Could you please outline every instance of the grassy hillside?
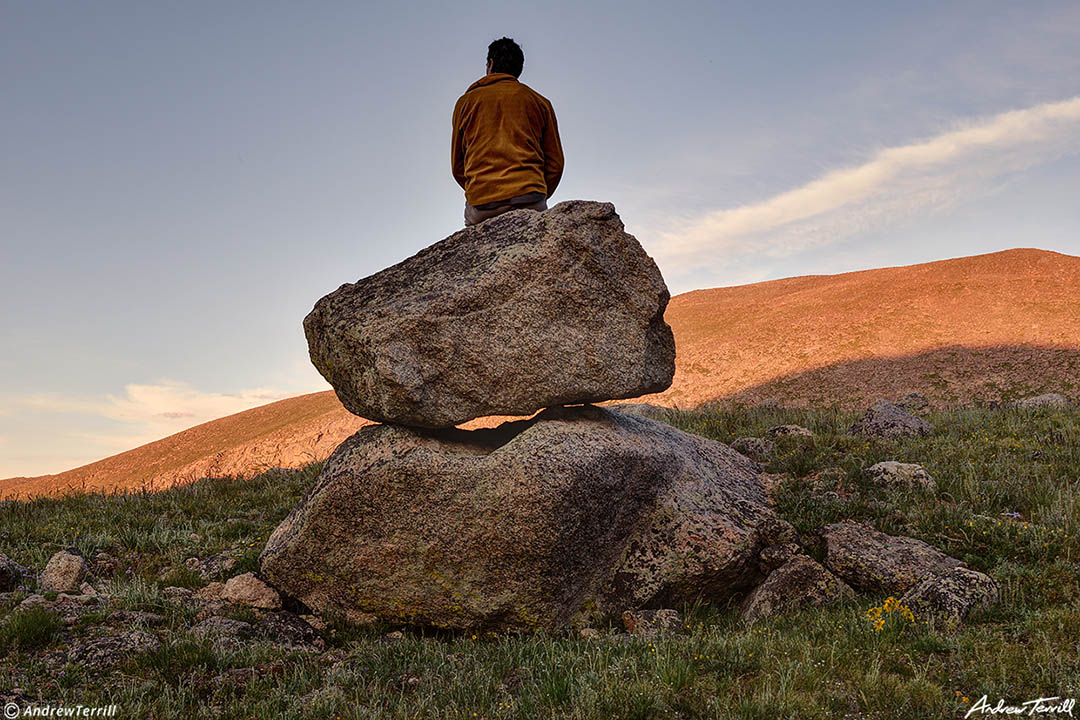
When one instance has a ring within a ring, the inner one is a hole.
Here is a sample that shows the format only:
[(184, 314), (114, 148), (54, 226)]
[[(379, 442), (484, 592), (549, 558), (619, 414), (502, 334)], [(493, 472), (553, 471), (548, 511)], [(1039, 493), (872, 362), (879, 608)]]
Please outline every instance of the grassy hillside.
[[(604, 627), (598, 637), (488, 635), (483, 637), (403, 628), (399, 639), (385, 626), (351, 628), (331, 622), (323, 632), (326, 651), (292, 652), (259, 640), (224, 646), (189, 634), (200, 607), (165, 597), (165, 586), (199, 587), (207, 582), (185, 566), (185, 559), (226, 553), (239, 560), (233, 574), (253, 569), (267, 535), (309, 489), (321, 466), (265, 474), (252, 479), (208, 479), (156, 494), (88, 495), (0, 504), (0, 551), (20, 564), (40, 570), (53, 552), (74, 545), (89, 559), (104, 551), (117, 562), (100, 581), (104, 601), (68, 627), (49, 610), (12, 610), (35, 587), (32, 578), (0, 602), (0, 701), (119, 705), (123, 717), (186, 718), (694, 718), (698, 717), (901, 718), (960, 717), (982, 694), (1014, 704), (1042, 696), (1080, 697), (1080, 409), (972, 409), (930, 412), (935, 434), (910, 440), (872, 441), (845, 434), (857, 414), (838, 410), (733, 408), (689, 413), (672, 412), (667, 420), (684, 429), (727, 442), (787, 422), (814, 430), (814, 439), (780, 438), (765, 469), (780, 477), (774, 496), (777, 511), (806, 535), (808, 552), (820, 554), (811, 537), (822, 524), (853, 517), (889, 533), (916, 536), (995, 578), (1002, 594), (999, 605), (975, 612), (957, 631), (898, 620), (875, 632), (864, 613), (885, 598), (863, 595), (840, 606), (796, 614), (748, 627), (739, 619), (735, 601), (680, 608), (692, 625), (689, 634), (644, 638)], [(67, 648), (91, 636), (125, 629), (107, 618), (117, 609), (149, 611), (165, 616), (163, 624), (147, 628), (163, 643), (159, 649), (100, 672), (67, 660)], [(937, 481), (938, 492), (882, 491), (863, 479), (861, 469), (886, 459), (921, 463)], [(815, 476), (831, 467), (829, 492), (815, 491)], [(252, 620), (252, 609), (227, 610), (236, 619)]]

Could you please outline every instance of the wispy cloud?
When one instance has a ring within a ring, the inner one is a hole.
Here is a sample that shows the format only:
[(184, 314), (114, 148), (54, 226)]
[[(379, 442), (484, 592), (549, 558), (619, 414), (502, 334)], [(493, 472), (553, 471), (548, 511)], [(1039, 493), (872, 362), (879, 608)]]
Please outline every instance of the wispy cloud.
[(747, 256), (784, 257), (919, 213), (946, 208), (961, 200), (986, 193), (1010, 175), (1068, 154), (1080, 153), (1080, 96), (1007, 112), (984, 119), (964, 122), (939, 135), (901, 146), (881, 149), (862, 165), (833, 170), (806, 184), (756, 203), (713, 211), (680, 222), (660, 234), (652, 249), (662, 269), (677, 275), (721, 258), (727, 264)]
[(81, 398), (55, 393), (41, 393), (29, 395), (16, 400), (22, 407), (42, 412), (79, 414), (129, 424), (130, 432), (116, 435), (71, 433), (95, 441), (110, 450), (130, 448), (180, 431), (201, 423), (271, 402), (305, 393), (301, 392), (284, 392), (271, 388), (258, 388), (231, 393), (210, 393), (201, 391), (182, 381), (162, 379), (156, 384), (127, 384), (121, 396), (109, 394), (102, 397)]

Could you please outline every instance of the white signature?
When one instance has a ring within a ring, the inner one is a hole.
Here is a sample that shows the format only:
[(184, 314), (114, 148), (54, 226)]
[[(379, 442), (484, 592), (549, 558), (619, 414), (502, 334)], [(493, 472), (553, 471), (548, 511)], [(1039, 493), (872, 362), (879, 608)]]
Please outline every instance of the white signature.
[(987, 700), (987, 696), (983, 695), (966, 713), (965, 719), (977, 711), (982, 713), (1014, 715), (1025, 714), (1029, 716), (1040, 714), (1053, 714), (1064, 713), (1072, 717), (1076, 700), (1073, 698), (1063, 699), (1059, 696), (1038, 698), (1024, 702), (1020, 705), (1007, 705), (1003, 699), (999, 699), (996, 705), (990, 705)]

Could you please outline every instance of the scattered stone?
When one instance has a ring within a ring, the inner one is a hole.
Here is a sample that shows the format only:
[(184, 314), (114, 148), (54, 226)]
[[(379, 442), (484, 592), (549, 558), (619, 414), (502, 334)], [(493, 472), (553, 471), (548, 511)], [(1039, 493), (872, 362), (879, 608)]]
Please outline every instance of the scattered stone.
[(478, 226), (465, 228), (396, 265), (338, 289), (319, 300), (303, 322), (311, 360), (349, 411), (374, 421), (419, 427), (446, 428), (485, 415), (528, 415), (541, 408), (637, 397), (667, 389), (675, 370), (674, 334), (662, 318), (670, 295), (656, 264), (622, 225), (611, 203), (565, 201), (545, 212), (511, 212)]
[(118, 562), (116, 558), (105, 552), (100, 552), (95, 555), (90, 564), (89, 570), (95, 577), (104, 578), (111, 577), (115, 572)]
[(210, 602), (220, 600), (226, 585), (220, 582), (212, 582), (194, 593), (194, 597), (198, 600), (204, 602)]
[(124, 610), (118, 610), (109, 614), (106, 622), (120, 624), (154, 626), (162, 624), (166, 621), (165, 617), (161, 615), (149, 612)]
[(585, 628), (581, 628), (578, 632), (580, 638), (597, 638), (600, 636), (600, 632), (597, 629), (589, 627)]
[(914, 415), (920, 415), (929, 409), (929, 403), (923, 395), (917, 392), (911, 392), (898, 399), (895, 404), (903, 410)]
[(181, 602), (192, 598), (194, 594), (192, 590), (188, 588), (173, 586), (168, 586), (163, 589), (163, 595), (168, 599), (175, 602)]
[(917, 539), (903, 536), (890, 536), (863, 524), (848, 520), (823, 527), (820, 532), (826, 546), (826, 566), (835, 574), (857, 589), (888, 593), (899, 595), (930, 574), (941, 574), (964, 563)]
[(196, 560), (196, 565), (193, 569), (197, 570), (204, 579), (213, 580), (221, 579), (231, 574), (239, 562), (233, 557), (222, 553), (211, 556), (201, 561)]
[(622, 613), (622, 622), (630, 634), (645, 635), (653, 635), (659, 633), (684, 633), (686, 629), (680, 614), (675, 609), (660, 609), (656, 610), (627, 610)]
[(261, 636), (269, 640), (279, 647), (297, 650), (325, 650), (325, 642), (317, 630), (298, 616), (288, 611), (279, 611), (265, 614), (255, 626), (255, 631)]
[(220, 597), (224, 601), (263, 609), (274, 610), (280, 609), (282, 605), (280, 596), (278, 592), (250, 572), (229, 579), (225, 584)]
[(91, 669), (101, 669), (108, 668), (132, 657), (156, 651), (162, 647), (162, 643), (154, 634), (141, 630), (132, 630), (117, 635), (94, 639), (87, 641), (76, 642), (69, 651), (68, 660), (73, 663)]
[(221, 616), (215, 615), (202, 620), (192, 627), (189, 632), (193, 635), (209, 639), (215, 639), (223, 637), (230, 638), (248, 638), (254, 636), (255, 628), (249, 623)]
[(754, 437), (743, 437), (737, 439), (731, 443), (731, 448), (757, 462), (762, 463), (767, 462), (775, 444), (772, 440), (766, 438)]
[(884, 461), (871, 466), (864, 471), (865, 475), (877, 485), (884, 488), (922, 489), (930, 491), (936, 491), (936, 483), (929, 475), (921, 465), (894, 461)]
[(189, 541), (194, 543), (198, 543), (202, 540), (201, 536), (197, 533), (191, 532), (188, 537)]
[(1061, 394), (1057, 393), (1048, 393), (1042, 395), (1030, 397), (1011, 403), (1011, 407), (1023, 408), (1046, 407), (1065, 407), (1070, 405), (1068, 398)]
[(13, 561), (9, 559), (6, 555), (0, 554), (0, 592), (7, 592), (15, 590), (22, 576), (21, 568)]
[(338, 614), (356, 623), (358, 613), (375, 614), (388, 622), (483, 630), (555, 630), (592, 624), (592, 619), (616, 616), (622, 608), (676, 603), (692, 598), (723, 599), (757, 582), (757, 553), (792, 528), (768, 509), (754, 463), (723, 444), (680, 431), (668, 424), (592, 406), (547, 409), (536, 417), (490, 429), (430, 431), (384, 424), (362, 428), (333, 452), (311, 492), (271, 535), (260, 559), (262, 576), (321, 615)]
[(766, 431), (766, 436), (773, 439), (786, 436), (807, 437), (814, 437), (813, 432), (801, 426), (792, 424), (773, 426)]
[(852, 589), (845, 583), (806, 555), (797, 555), (770, 574), (764, 582), (752, 591), (743, 604), (742, 618), (749, 622), (810, 606), (823, 606), (855, 595)]
[(767, 574), (792, 560), (801, 554), (800, 546), (796, 543), (784, 543), (764, 548), (761, 552), (759, 558), (759, 563), (764, 573)]
[(921, 435), (927, 435), (933, 432), (933, 427), (929, 422), (914, 416), (894, 404), (881, 400), (867, 410), (863, 417), (852, 425), (849, 432), (853, 434), (860, 434), (889, 439)]
[(91, 584), (87, 582), (83, 582), (80, 587), (80, 591), (82, 595), (92, 596), (97, 595), (97, 592)]
[(65, 550), (56, 553), (51, 557), (39, 578), (39, 585), (42, 590), (68, 593), (79, 593), (83, 581), (87, 573), (86, 563), (82, 556)]
[(382, 639), (386, 641), (394, 641), (403, 640), (405, 636), (403, 632), (399, 631), (391, 631), (383, 635)]
[(28, 610), (34, 608), (51, 608), (53, 603), (40, 594), (32, 594), (21, 601), (17, 607), (20, 610)]
[(224, 615), (229, 606), (228, 604), (220, 600), (213, 600), (203, 604), (201, 608), (192, 621), (197, 624), (211, 617)]
[(918, 619), (933, 617), (952, 626), (958, 625), (974, 607), (993, 605), (998, 599), (998, 588), (993, 579), (982, 573), (963, 567), (957, 567), (939, 575), (929, 575), (902, 595), (900, 602), (908, 606)]

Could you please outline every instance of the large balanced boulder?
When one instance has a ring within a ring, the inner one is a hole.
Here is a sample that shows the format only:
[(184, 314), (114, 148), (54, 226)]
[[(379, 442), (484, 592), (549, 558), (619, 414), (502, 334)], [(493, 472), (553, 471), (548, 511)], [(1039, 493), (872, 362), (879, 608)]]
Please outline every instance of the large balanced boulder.
[(659, 270), (634, 237), (626, 233), (611, 203), (566, 201), (545, 212), (513, 211), (457, 232), (404, 261), (352, 284), (345, 284), (319, 301), (303, 322), (312, 361), (350, 412), (375, 421), (443, 429), (484, 415), (526, 415), (545, 407), (636, 397), (668, 389), (673, 379), (675, 350), (673, 333), (662, 317), (670, 296)]
[(618, 617), (626, 609), (671, 607), (688, 598), (725, 598), (760, 581), (757, 559), (762, 547), (792, 540), (795, 531), (769, 511), (754, 463), (721, 443), (682, 432), (662, 422), (591, 406), (548, 409), (531, 419), (480, 430), (435, 430), (383, 425), (365, 427), (341, 444), (328, 460), (312, 491), (272, 534), (260, 558), (261, 573), (271, 584), (319, 613), (368, 623), (373, 616), (392, 622), (465, 629), (522, 630), (560, 629)]

